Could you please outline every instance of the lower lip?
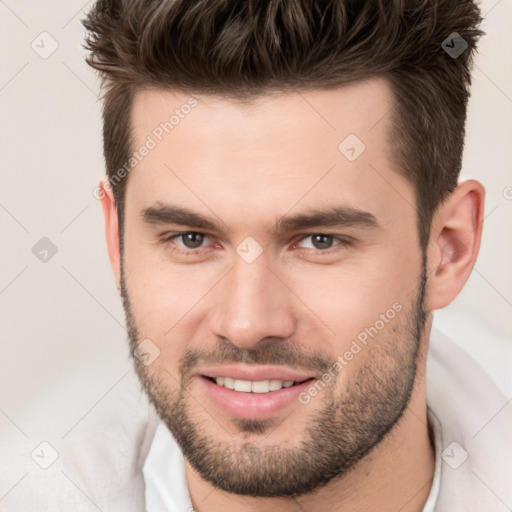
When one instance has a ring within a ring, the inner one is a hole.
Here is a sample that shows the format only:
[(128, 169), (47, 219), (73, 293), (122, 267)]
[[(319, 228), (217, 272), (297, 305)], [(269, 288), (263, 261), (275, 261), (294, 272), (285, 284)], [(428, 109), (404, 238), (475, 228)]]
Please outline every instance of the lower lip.
[(298, 396), (313, 383), (313, 378), (290, 387), (266, 393), (256, 393), (240, 392), (226, 388), (217, 384), (206, 377), (200, 376), (199, 378), (208, 395), (217, 406), (229, 416), (245, 419), (264, 419), (272, 417), (278, 414), (292, 404), (298, 402)]

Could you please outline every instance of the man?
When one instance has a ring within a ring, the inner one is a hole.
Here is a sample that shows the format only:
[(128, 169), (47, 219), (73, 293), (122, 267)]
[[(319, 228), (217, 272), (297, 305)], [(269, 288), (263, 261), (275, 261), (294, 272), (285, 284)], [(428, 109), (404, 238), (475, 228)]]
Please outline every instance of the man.
[[(447, 306), (464, 287), (477, 257), (482, 233), (484, 189), (476, 180), (459, 182), (472, 54), (479, 37), (480, 10), (471, 2), (291, 1), (150, 1), (110, 2), (98, 0), (87, 18), (89, 63), (101, 73), (104, 90), (104, 149), (108, 176), (96, 190), (103, 208), (110, 261), (122, 296), (136, 368), (144, 388), (162, 421), (145, 465), (147, 510), (362, 510), (366, 511), (497, 510), (510, 504), (510, 440), (485, 425), (506, 401), (466, 355), (442, 338), (429, 350), (433, 311)], [(506, 407), (499, 420), (510, 425), (510, 410)], [(432, 379), (426, 382), (427, 357)]]

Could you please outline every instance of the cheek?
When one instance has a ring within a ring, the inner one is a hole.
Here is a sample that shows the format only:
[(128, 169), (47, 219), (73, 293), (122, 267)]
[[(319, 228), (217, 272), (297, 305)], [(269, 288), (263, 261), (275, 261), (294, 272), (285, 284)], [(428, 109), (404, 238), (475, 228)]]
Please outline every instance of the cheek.
[[(403, 311), (410, 310), (416, 298), (421, 268), (421, 257), (418, 251), (401, 251), (396, 249), (375, 251), (372, 256), (359, 261), (337, 267), (310, 267), (312, 271), (295, 275), (290, 286), (307, 307), (304, 311), (305, 315), (311, 319), (311, 327), (316, 326), (316, 336), (323, 349), (336, 356), (348, 350), (353, 340), (367, 329), (375, 326), (384, 332), (391, 333), (394, 326), (398, 325)], [(307, 336), (314, 336), (314, 328)]]
[(180, 333), (184, 335), (191, 326), (189, 319), (200, 302), (208, 287), (199, 280), (194, 279), (190, 284), (190, 279), (183, 275), (169, 273), (163, 275), (154, 270), (148, 273), (142, 272), (134, 273), (127, 279), (130, 294), (131, 308), (137, 320), (137, 325), (141, 335), (165, 342), (173, 338), (173, 344), (183, 336), (176, 336)]
[(130, 302), (131, 310), (140, 339), (150, 338), (161, 350), (162, 361), (181, 357), (191, 336), (188, 330), (192, 327), (188, 321), (188, 315), (195, 309), (210, 286), (211, 278), (200, 271), (192, 272), (187, 268), (169, 264), (162, 256), (161, 251), (149, 245), (135, 244), (128, 240), (125, 246), (124, 265), (125, 280)]

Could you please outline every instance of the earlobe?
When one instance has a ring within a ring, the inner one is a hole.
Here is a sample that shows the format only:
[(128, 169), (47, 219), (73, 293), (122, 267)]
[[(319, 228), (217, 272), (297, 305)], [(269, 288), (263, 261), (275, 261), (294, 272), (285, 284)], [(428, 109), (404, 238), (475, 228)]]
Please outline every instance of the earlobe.
[(119, 228), (118, 215), (117, 209), (112, 189), (107, 180), (102, 180), (99, 185), (99, 195), (103, 212), (105, 227), (105, 231), (107, 247), (112, 270), (115, 278), (118, 290), (120, 290), (120, 282), (121, 272)]
[(485, 192), (483, 186), (475, 180), (469, 180), (459, 184), (434, 215), (428, 251), (429, 271), (429, 284), (427, 294), (426, 305), (428, 310), (440, 309), (450, 304), (463, 288), (471, 273), (477, 258), (481, 241)]

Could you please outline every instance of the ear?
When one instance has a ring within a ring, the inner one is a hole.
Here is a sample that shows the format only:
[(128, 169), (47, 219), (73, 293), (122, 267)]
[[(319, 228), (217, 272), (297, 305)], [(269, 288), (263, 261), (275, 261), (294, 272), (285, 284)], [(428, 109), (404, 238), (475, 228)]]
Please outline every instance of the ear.
[(120, 247), (118, 213), (113, 193), (112, 188), (107, 181), (102, 180), (98, 187), (98, 196), (100, 199), (104, 217), (106, 239), (109, 258), (116, 282), (118, 290), (120, 290), (121, 262)]
[(429, 281), (426, 299), (426, 307), (429, 311), (443, 308), (452, 302), (462, 289), (467, 281), (475, 264), (479, 251), (482, 233), (485, 190), (477, 180), (468, 180), (459, 184), (456, 188), (434, 214), (428, 250), (428, 265)]

